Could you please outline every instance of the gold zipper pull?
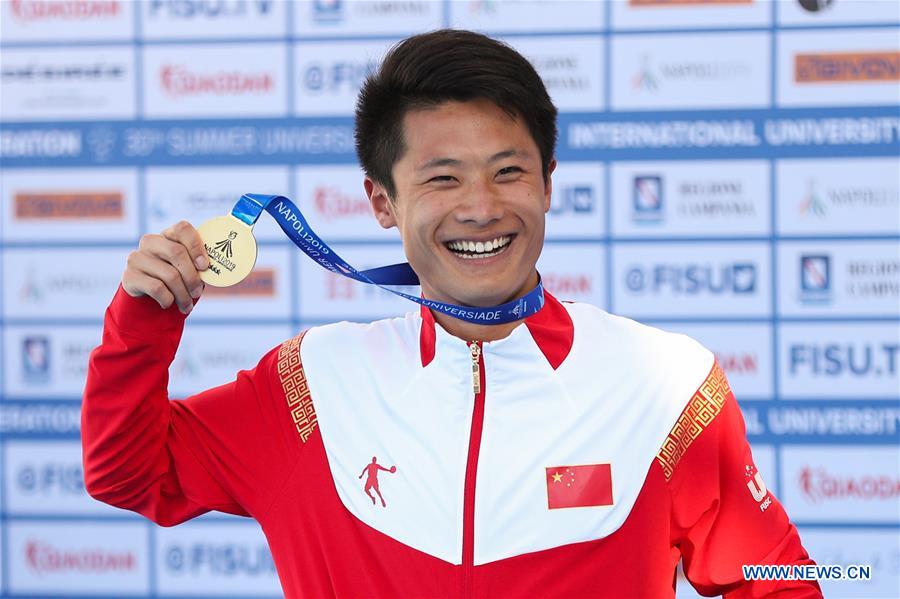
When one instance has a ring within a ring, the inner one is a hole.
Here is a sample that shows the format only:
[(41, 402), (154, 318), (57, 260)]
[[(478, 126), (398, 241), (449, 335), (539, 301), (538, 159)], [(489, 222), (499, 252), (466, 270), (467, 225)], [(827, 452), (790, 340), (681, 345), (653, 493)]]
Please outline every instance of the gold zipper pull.
[(472, 358), (472, 378), (473, 390), (476, 396), (481, 392), (480, 375), (480, 365), (479, 360), (481, 353), (481, 348), (476, 341), (471, 341), (469, 347)]

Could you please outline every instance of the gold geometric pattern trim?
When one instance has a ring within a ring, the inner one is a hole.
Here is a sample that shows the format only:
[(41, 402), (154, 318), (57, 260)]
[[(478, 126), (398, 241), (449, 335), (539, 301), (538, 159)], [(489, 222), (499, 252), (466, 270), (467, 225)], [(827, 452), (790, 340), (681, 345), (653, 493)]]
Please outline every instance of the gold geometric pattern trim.
[(317, 426), (317, 419), (307, 382), (300, 357), (300, 345), (306, 330), (297, 336), (283, 343), (278, 351), (277, 371), (294, 423), (302, 441), (305, 443)]
[(678, 462), (692, 443), (713, 420), (720, 411), (731, 389), (721, 367), (716, 362), (709, 375), (690, 400), (665, 440), (657, 455), (657, 459), (662, 467), (667, 481), (669, 481)]

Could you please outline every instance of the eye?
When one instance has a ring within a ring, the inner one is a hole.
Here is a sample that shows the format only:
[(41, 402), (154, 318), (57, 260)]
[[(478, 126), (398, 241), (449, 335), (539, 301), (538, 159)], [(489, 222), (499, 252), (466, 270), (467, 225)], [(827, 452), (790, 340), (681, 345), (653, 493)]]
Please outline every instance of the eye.
[(439, 183), (452, 182), (454, 179), (454, 177), (447, 175), (442, 175), (436, 176), (428, 180), (429, 183), (434, 182)]
[(498, 172), (498, 176), (504, 176), (511, 175), (523, 172), (521, 168), (517, 166), (510, 166), (502, 168)]

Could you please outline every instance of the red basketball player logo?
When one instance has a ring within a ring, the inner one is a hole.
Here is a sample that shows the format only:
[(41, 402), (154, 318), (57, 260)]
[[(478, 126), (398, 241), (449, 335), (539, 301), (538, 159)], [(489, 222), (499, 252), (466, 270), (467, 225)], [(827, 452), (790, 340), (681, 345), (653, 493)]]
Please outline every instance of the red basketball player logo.
[(373, 456), (371, 463), (367, 464), (358, 478), (362, 480), (362, 476), (367, 474), (364, 491), (369, 497), (375, 505), (376, 499), (369, 490), (373, 488), (381, 502), (383, 507), (386, 507), (386, 503), (379, 490), (378, 475), (379, 470), (387, 471), (394, 474), (397, 470), (396, 466), (392, 466), (388, 469), (377, 463), (377, 457)]

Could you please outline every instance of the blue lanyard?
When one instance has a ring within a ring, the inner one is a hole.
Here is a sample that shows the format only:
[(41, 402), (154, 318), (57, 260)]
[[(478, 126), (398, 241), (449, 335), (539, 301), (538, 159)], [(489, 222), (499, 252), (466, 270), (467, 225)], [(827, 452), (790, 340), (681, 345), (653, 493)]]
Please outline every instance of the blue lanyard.
[(361, 271), (356, 269), (337, 255), (310, 227), (297, 206), (289, 199), (283, 196), (256, 194), (244, 194), (234, 206), (231, 215), (252, 227), (264, 210), (271, 214), (284, 232), (304, 253), (321, 266), (332, 272), (363, 283), (372, 284), (389, 292), (434, 310), (465, 321), (477, 324), (503, 324), (526, 318), (540, 310), (544, 303), (543, 287), (541, 282), (525, 296), (499, 306), (489, 307), (474, 307), (460, 306), (414, 296), (386, 287), (390, 285), (419, 285), (419, 278), (407, 262)]

